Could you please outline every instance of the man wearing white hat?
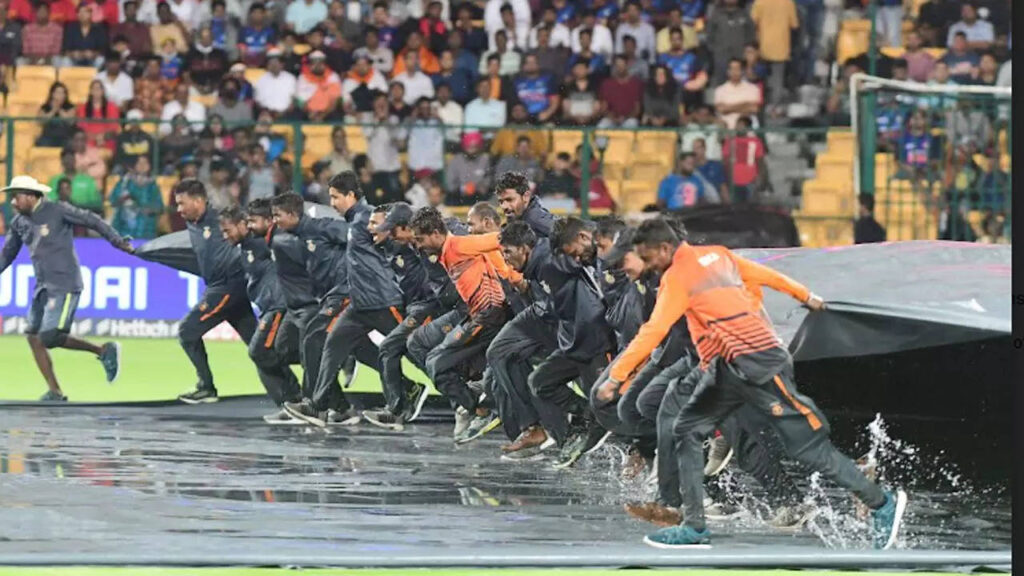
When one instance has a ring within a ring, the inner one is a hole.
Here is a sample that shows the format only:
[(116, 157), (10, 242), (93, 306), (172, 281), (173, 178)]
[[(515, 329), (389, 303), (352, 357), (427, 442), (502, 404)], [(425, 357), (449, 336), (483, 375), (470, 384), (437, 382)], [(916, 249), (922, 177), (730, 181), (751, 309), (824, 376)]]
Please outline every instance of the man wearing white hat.
[(108, 381), (112, 383), (117, 377), (120, 369), (120, 345), (112, 341), (99, 346), (69, 335), (83, 282), (73, 240), (73, 226), (83, 226), (97, 232), (117, 248), (130, 253), (134, 250), (127, 238), (121, 236), (108, 224), (96, 215), (63, 202), (51, 202), (43, 199), (52, 189), (29, 176), (16, 176), (2, 192), (13, 195), (12, 204), (16, 213), (10, 224), (0, 256), (0, 274), (11, 265), (23, 244), (28, 246), (36, 279), (36, 285), (28, 316), (28, 327), (25, 331), (36, 362), (50, 390), (40, 399), (46, 401), (67, 401), (56, 378), (48, 349), (57, 347), (90, 352), (101, 361)]

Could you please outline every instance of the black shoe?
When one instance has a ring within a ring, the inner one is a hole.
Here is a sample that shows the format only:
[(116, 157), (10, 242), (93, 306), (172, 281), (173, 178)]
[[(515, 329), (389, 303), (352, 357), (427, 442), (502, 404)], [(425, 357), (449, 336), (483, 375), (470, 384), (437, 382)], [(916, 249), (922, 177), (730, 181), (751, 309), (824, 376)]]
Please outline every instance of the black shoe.
[(121, 345), (116, 342), (108, 342), (102, 346), (100, 354), (98, 358), (104, 369), (107, 382), (112, 384), (117, 380), (120, 370)]
[(572, 466), (583, 456), (587, 442), (588, 434), (584, 431), (576, 431), (570, 435), (562, 446), (557, 460), (553, 467), (557, 469), (564, 469)]
[(39, 400), (45, 402), (66, 402), (68, 401), (67, 397), (61, 394), (53, 392), (48, 390)]
[(401, 432), (404, 428), (405, 419), (402, 414), (397, 415), (385, 408), (381, 409), (364, 411), (362, 415), (365, 420), (376, 426), (387, 429)]
[(402, 414), (402, 416), (405, 422), (413, 422), (418, 418), (429, 395), (429, 388), (422, 384), (412, 382), (411, 387), (406, 399), (406, 407)]
[(583, 455), (591, 454), (603, 446), (607, 440), (611, 436), (611, 432), (592, 422), (587, 433), (586, 441), (583, 448)]
[(326, 410), (322, 411), (318, 411), (313, 405), (311, 400), (304, 399), (299, 402), (289, 403), (285, 403), (283, 407), (291, 416), (310, 424), (320, 427), (327, 427), (328, 412)]
[(177, 396), (179, 401), (188, 404), (215, 403), (219, 400), (216, 389), (203, 387), (188, 393)]

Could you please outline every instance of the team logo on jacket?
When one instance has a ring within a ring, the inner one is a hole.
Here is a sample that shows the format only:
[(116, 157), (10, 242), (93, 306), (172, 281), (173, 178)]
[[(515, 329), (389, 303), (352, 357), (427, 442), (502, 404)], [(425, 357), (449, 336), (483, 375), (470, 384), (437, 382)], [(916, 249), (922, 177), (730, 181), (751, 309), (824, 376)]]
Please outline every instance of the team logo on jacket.
[(438, 261), (438, 256), (435, 254), (431, 254), (428, 259), (432, 264), (436, 264)]
[(404, 260), (402, 256), (398, 254), (395, 259), (394, 261), (396, 265), (400, 268), (404, 268)]
[(204, 301), (199, 304), (199, 309), (201, 312), (205, 312), (208, 308), (208, 303)]
[(781, 404), (777, 402), (775, 402), (770, 405), (770, 409), (773, 416), (780, 417), (783, 415), (784, 410)]
[(542, 280), (541, 279), (540, 284), (545, 293), (550, 294), (551, 294), (551, 290), (549, 285), (548, 285), (546, 281)]
[(647, 290), (646, 286), (640, 281), (635, 281), (635, 283), (638, 291), (641, 295), (645, 295)]
[(608, 284), (614, 284), (615, 280), (615, 279), (611, 272), (609, 271), (605, 271), (604, 278), (605, 282)]
[(50, 231), (50, 230), (47, 224), (42, 224), (39, 228), (39, 232), (40, 236), (45, 237), (49, 235)]
[(307, 248), (309, 252), (315, 252), (316, 248), (316, 247), (315, 243), (311, 240), (307, 240)]
[(443, 326), (442, 327), (442, 332), (446, 334), (450, 332), (453, 328), (451, 325), (445, 325)]
[(266, 321), (261, 321), (259, 324), (259, 330), (265, 330), (267, 325)]
[(203, 237), (204, 239), (208, 239), (210, 238), (212, 233), (210, 227), (208, 226), (204, 226), (203, 231)]
[(247, 258), (248, 262), (253, 263), (254, 261), (254, 255), (252, 251), (248, 250), (247, 252), (246, 250), (247, 256)]

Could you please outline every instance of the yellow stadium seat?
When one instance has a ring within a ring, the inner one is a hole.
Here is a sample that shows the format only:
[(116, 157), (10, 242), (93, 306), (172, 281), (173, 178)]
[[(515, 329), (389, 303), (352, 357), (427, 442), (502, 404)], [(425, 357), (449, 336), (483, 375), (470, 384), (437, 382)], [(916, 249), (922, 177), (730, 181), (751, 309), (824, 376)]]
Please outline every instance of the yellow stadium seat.
[(267, 72), (264, 68), (249, 68), (247, 67), (244, 73), (244, 77), (249, 83), (254, 84)]
[(607, 183), (608, 182), (618, 182), (624, 178), (626, 170), (626, 164), (608, 164), (608, 159), (606, 156), (606, 161), (602, 168), (603, 175)]
[(639, 162), (629, 167), (629, 176), (631, 180), (660, 182), (670, 171), (669, 168), (660, 163), (650, 163), (646, 162)]
[(18, 66), (16, 70), (15, 79), (20, 80), (35, 78), (46, 80), (51, 83), (57, 80), (57, 69), (52, 66)]
[(576, 157), (576, 150), (583, 142), (583, 132), (574, 130), (556, 130), (552, 132), (552, 145), (551, 156), (554, 157), (561, 152), (566, 152), (572, 157)]
[(367, 141), (361, 126), (345, 125), (344, 129), (346, 136), (346, 140), (349, 151), (354, 155), (357, 154), (365, 154), (367, 151)]
[(175, 184), (179, 181), (177, 176), (157, 176), (156, 182), (160, 191), (165, 206), (172, 206), (171, 197), (171, 193)]
[(924, 50), (928, 53), (937, 61), (942, 59), (945, 55), (947, 51), (945, 48), (925, 48)]
[(29, 115), (34, 116), (39, 107), (46, 102), (53, 80), (31, 76), (29, 77), (19, 77), (14, 83), (8, 96), (8, 102), (12, 105), (19, 104), (30, 105), (31, 112)]
[(895, 59), (902, 58), (906, 51), (904, 47), (900, 46), (896, 47), (886, 46), (880, 48), (880, 52), (887, 57)]
[(35, 147), (30, 153), (24, 171), (38, 180), (45, 183), (62, 172), (60, 157), (61, 148)]
[(620, 212), (638, 212), (648, 205), (655, 204), (657, 197), (657, 182), (638, 180), (627, 180), (622, 183), (620, 194), (621, 202), (617, 202)]
[(608, 179), (606, 171), (605, 177), (606, 175), (605, 184), (611, 197), (616, 206), (621, 206), (622, 188), (622, 184), (620, 179)]
[(296, 44), (293, 49), (294, 53), (299, 56), (303, 56), (309, 52), (312, 48), (307, 44)]
[(816, 167), (815, 176), (815, 180), (828, 182), (830, 186), (848, 189), (852, 188), (853, 174), (853, 164), (824, 163)]
[(820, 177), (804, 182), (802, 190), (802, 206), (801, 213), (808, 215), (837, 216), (853, 216), (853, 195), (850, 187), (837, 185), (837, 180), (825, 179)]
[(836, 39), (836, 54), (837, 60), (840, 64), (844, 64), (847, 60), (851, 58), (867, 52), (869, 46), (870, 26), (866, 29), (861, 30), (862, 25), (853, 26), (854, 23), (869, 22), (866, 20), (855, 20), (853, 21), (844, 21)]
[(81, 103), (87, 100), (89, 87), (92, 81), (96, 76), (96, 69), (91, 67), (68, 67), (59, 69), (58, 74), (58, 80), (66, 85), (68, 89), (71, 101), (75, 103)]
[(809, 216), (804, 216), (798, 213), (794, 213), (794, 218), (796, 222), (802, 247), (823, 247), (849, 245), (853, 243), (853, 222), (851, 218), (825, 218)]

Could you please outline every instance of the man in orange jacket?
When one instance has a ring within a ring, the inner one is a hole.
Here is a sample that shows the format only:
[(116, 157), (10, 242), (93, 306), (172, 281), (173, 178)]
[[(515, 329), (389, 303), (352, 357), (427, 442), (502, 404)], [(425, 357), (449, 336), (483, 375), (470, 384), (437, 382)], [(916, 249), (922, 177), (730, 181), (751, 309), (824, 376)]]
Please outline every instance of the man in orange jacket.
[(740, 258), (722, 246), (692, 246), (662, 217), (643, 222), (633, 240), (647, 268), (662, 273), (655, 308), (632, 342), (612, 364), (608, 379), (601, 383), (598, 397), (608, 401), (659, 344), (677, 321), (684, 317), (703, 367), (714, 366), (714, 380), (702, 383), (677, 418), (673, 432), (679, 464), (683, 523), (648, 535), (643, 541), (657, 548), (707, 547), (711, 541), (703, 513), (703, 457), (700, 444), (724, 419), (746, 404), (769, 418), (789, 456), (853, 493), (873, 511), (873, 537), (876, 548), (890, 548), (894, 543), (907, 505), (904, 491), (885, 492), (830, 443), (828, 422), (811, 399), (799, 393), (793, 378), (792, 358), (748, 285), (766, 285), (795, 297), (814, 311), (825, 308), (822, 299), (797, 282), (762, 265)]

